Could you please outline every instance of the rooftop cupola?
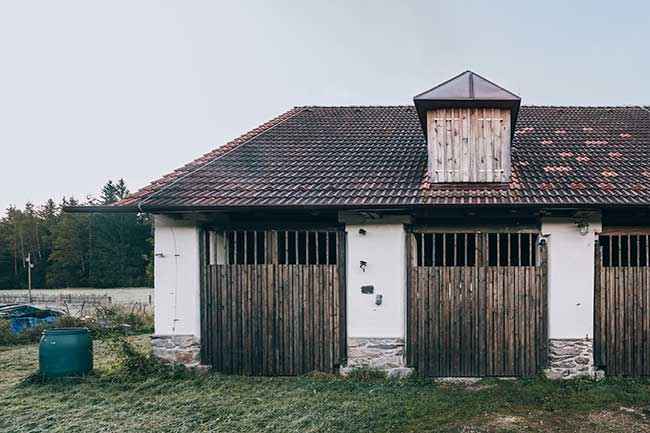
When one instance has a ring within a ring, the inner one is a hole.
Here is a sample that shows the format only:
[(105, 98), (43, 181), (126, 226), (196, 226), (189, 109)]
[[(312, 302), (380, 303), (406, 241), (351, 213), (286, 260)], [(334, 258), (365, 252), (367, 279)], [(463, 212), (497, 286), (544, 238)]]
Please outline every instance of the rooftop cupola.
[(510, 178), (511, 142), (521, 101), (520, 97), (480, 76), (470, 71), (465, 72), (414, 97), (414, 102), (427, 141), (429, 177), (431, 183), (501, 183), (508, 182)]

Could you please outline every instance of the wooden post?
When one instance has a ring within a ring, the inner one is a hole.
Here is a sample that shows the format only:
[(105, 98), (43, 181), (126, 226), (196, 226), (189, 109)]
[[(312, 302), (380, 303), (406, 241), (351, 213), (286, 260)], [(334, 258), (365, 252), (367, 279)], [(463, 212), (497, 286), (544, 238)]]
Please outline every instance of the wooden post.
[(27, 262), (28, 276), (28, 291), (29, 301), (30, 305), (33, 302), (32, 291), (31, 292), (32, 287), (31, 270), (33, 267), (33, 265), (31, 261), (31, 254), (30, 252), (26, 258), (25, 259), (26, 264)]
[(540, 364), (538, 367), (544, 368), (547, 366), (548, 356), (548, 259), (547, 242), (543, 238), (540, 246), (542, 275), (541, 278), (541, 285), (542, 309), (541, 313), (542, 317), (541, 323), (542, 329), (542, 350)]

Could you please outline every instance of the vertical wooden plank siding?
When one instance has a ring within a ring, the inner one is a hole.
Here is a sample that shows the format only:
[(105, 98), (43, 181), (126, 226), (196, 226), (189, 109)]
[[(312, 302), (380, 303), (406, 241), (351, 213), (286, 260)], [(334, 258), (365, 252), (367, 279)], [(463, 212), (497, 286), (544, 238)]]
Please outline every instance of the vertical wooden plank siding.
[(510, 147), (511, 136), (510, 125), (510, 111), (503, 109), (471, 109), (439, 109), (431, 110), (427, 113), (428, 133), (429, 171), (432, 182), (504, 182), (509, 179), (511, 162)]
[[(546, 365), (547, 311), (546, 246), (544, 242), (538, 244), (538, 235), (534, 233), (464, 233), (437, 233), (433, 235), (433, 242), (424, 248), (426, 235), (415, 230), (407, 235), (407, 363), (423, 374), (429, 376), (532, 376)], [(437, 245), (435, 240), (438, 235), (443, 243)], [(467, 243), (473, 238), (473, 248)]]
[[(347, 349), (345, 331), (345, 235), (342, 231), (316, 232), (293, 232), (269, 230), (262, 232), (225, 232), (227, 263), (211, 264), (206, 260), (208, 244), (202, 236), (202, 317), (201, 328), (204, 338), (202, 348), (202, 362), (211, 364), (216, 371), (232, 374), (259, 375), (301, 375), (314, 370), (332, 372), (345, 360)], [(289, 237), (295, 239), (295, 257), (289, 247)], [(306, 236), (298, 247), (299, 233)], [(332, 243), (336, 254), (331, 255), (329, 248)], [(265, 250), (263, 255), (259, 250), (262, 243)]]
[(642, 232), (635, 233), (625, 232), (617, 233), (611, 232), (599, 238), (596, 248), (595, 284), (594, 299), (594, 358), (596, 365), (605, 370), (608, 376), (624, 376), (637, 377), (650, 375), (650, 253), (649, 235)]

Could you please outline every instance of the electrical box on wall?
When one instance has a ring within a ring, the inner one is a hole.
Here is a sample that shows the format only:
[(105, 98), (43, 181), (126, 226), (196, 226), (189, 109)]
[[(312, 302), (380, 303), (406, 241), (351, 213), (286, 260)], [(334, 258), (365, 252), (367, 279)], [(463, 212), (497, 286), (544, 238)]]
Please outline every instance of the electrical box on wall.
[(366, 294), (370, 294), (374, 293), (374, 286), (372, 285), (365, 285), (361, 286), (361, 293)]

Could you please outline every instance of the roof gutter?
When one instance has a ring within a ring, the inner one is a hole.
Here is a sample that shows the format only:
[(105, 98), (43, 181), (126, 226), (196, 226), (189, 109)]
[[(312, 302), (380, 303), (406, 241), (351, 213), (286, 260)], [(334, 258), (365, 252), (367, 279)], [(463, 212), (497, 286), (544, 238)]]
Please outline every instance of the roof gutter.
[(567, 209), (614, 209), (637, 208), (650, 208), (650, 204), (618, 203), (603, 204), (593, 203), (558, 203), (554, 204), (534, 203), (451, 203), (445, 204), (390, 205), (364, 205), (360, 204), (340, 205), (279, 205), (235, 206), (141, 206), (137, 205), (123, 206), (63, 206), (62, 211), (70, 213), (136, 213), (140, 212), (153, 213), (216, 212), (233, 211), (306, 210), (316, 210), (320, 211), (327, 210), (333, 211), (346, 210), (378, 210), (403, 211), (442, 208), (446, 209), (463, 208), (497, 208), (552, 209), (556, 210)]

